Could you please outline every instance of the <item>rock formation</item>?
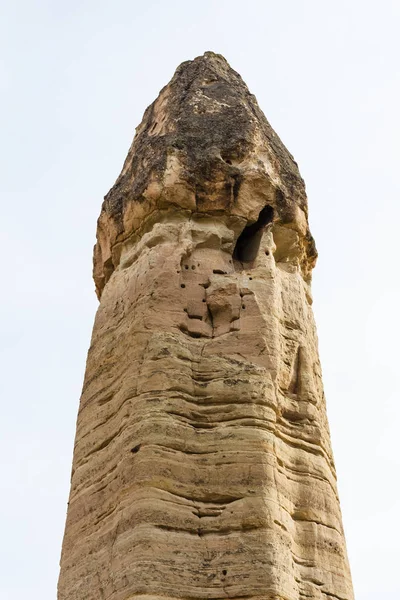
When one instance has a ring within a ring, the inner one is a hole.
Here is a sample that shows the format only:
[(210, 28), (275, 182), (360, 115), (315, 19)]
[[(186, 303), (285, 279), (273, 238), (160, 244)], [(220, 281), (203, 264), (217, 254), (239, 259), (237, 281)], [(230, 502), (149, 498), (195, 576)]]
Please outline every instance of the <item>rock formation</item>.
[(152, 600), (246, 598), (262, 600), (353, 600), (353, 595), (341, 519), (311, 303), (310, 279), (317, 252), (308, 226), (306, 193), (296, 163), (270, 126), (240, 76), (218, 55), (210, 53), (180, 65), (171, 81), (144, 114), (118, 180), (103, 201), (94, 255), (94, 277), (100, 304), (95, 321), (77, 424), (70, 497), (61, 562), (59, 600)]

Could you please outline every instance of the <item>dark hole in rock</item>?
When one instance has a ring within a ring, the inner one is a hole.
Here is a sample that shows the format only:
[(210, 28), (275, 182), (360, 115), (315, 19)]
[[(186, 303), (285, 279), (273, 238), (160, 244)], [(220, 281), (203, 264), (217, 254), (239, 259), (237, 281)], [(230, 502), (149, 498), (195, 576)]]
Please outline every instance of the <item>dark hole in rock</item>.
[(224, 569), (223, 568), (222, 573), (225, 577), (227, 575), (227, 571), (228, 570)]
[(140, 444), (136, 446), (131, 449), (132, 454), (133, 453), (137, 453), (139, 450), (141, 446)]
[(185, 284), (180, 284), (182, 285), (179, 287), (184, 288), (186, 287)]
[(226, 149), (221, 149), (221, 157), (224, 162), (229, 165), (234, 165), (232, 164), (236, 161), (240, 162), (240, 157), (238, 156), (238, 152), (233, 148), (224, 148)]
[(274, 211), (270, 205), (266, 205), (261, 211), (256, 222), (250, 225), (246, 226), (238, 238), (233, 254), (233, 258), (241, 262), (250, 262), (254, 261), (258, 253), (262, 235), (266, 226), (273, 221)]

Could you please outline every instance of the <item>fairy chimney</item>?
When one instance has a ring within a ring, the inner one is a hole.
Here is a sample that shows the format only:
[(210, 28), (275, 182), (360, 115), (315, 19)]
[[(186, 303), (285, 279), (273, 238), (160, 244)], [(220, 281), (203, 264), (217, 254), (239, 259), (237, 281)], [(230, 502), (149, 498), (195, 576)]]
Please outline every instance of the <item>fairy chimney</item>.
[(61, 561), (58, 600), (155, 600), (245, 598), (264, 600), (334, 599), (353, 600), (323, 389), (310, 290), (311, 276), (317, 253), (309, 228), (305, 187), (294, 160), (271, 127), (244, 83), (222, 56), (209, 52), (179, 66), (171, 81), (144, 113), (121, 173), (104, 201), (99, 219), (94, 257), (94, 278), (100, 303), (94, 324), (77, 424), (69, 503)]

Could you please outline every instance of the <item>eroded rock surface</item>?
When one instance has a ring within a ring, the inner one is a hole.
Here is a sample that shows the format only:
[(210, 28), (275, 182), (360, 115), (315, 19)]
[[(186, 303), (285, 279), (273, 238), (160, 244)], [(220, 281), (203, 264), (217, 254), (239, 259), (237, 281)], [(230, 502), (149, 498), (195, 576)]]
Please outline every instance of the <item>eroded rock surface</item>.
[(93, 271), (100, 303), (95, 322), (78, 418), (69, 506), (61, 562), (59, 600), (124, 600), (254, 598), (261, 600), (353, 600), (353, 595), (341, 519), (311, 303), (310, 280), (317, 253), (308, 227), (306, 194), (295, 162), (270, 126), (243, 82), (220, 55), (207, 54), (183, 65), (145, 113), (118, 180), (105, 199), (99, 220)]

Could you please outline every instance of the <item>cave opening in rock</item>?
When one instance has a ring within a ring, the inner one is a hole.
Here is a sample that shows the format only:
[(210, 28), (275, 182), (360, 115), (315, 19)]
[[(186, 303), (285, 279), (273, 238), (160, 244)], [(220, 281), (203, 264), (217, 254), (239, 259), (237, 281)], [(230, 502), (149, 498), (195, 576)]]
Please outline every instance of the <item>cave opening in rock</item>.
[(233, 254), (234, 259), (240, 262), (250, 262), (254, 261), (258, 253), (262, 235), (267, 225), (273, 221), (274, 210), (270, 205), (266, 205), (261, 211), (256, 222), (245, 227), (237, 240)]

